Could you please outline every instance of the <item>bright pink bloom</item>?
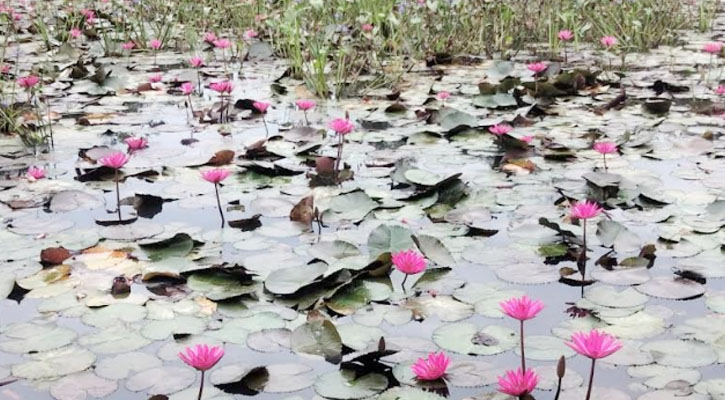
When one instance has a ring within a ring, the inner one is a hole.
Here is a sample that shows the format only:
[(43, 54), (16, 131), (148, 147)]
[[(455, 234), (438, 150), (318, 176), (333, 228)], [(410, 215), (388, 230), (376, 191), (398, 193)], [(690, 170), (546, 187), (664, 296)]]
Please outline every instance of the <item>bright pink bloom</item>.
[(200, 371), (206, 371), (214, 367), (223, 356), (225, 351), (222, 347), (214, 346), (210, 347), (206, 345), (200, 344), (193, 347), (187, 347), (184, 352), (180, 352), (179, 355), (180, 359), (190, 366)]
[(86, 19), (91, 21), (95, 19), (95, 13), (93, 10), (87, 9), (81, 9), (80, 12)]
[(584, 201), (575, 203), (571, 206), (570, 213), (571, 216), (577, 219), (589, 219), (598, 216), (602, 211), (602, 209), (597, 203), (586, 200)]
[(543, 62), (534, 62), (536, 63), (531, 63), (527, 65), (527, 68), (531, 71), (538, 75), (539, 74), (544, 71), (548, 68), (547, 64)]
[(718, 42), (709, 42), (711, 43), (706, 43), (703, 47), (703, 51), (712, 54), (717, 54), (721, 53), (723, 45), (722, 43)]
[(11, 66), (8, 64), (4, 64), (0, 69), (0, 73), (4, 74), (8, 74), (10, 72)]
[(525, 295), (519, 298), (514, 298), (498, 303), (505, 314), (512, 318), (522, 321), (528, 320), (533, 318), (544, 308), (544, 304), (540, 301), (531, 299)]
[(720, 85), (716, 88), (715, 92), (720, 96), (725, 95), (725, 85)]
[(244, 36), (245, 39), (252, 39), (257, 37), (258, 35), (258, 33), (253, 29), (249, 29), (245, 31), (243, 36)]
[(533, 136), (529, 135), (518, 138), (525, 143), (529, 143), (533, 140)]
[(419, 253), (413, 250), (406, 250), (391, 254), (392, 263), (398, 270), (407, 275), (417, 274), (425, 270), (427, 265), (425, 258)]
[(612, 47), (617, 44), (617, 40), (615, 37), (611, 36), (605, 36), (600, 39), (600, 43), (604, 46), (608, 48)]
[(28, 89), (30, 89), (37, 85), (40, 81), (40, 78), (34, 75), (27, 75), (29, 76), (22, 77), (18, 79), (18, 85), (23, 88)]
[(130, 151), (137, 151), (145, 148), (148, 147), (148, 142), (146, 138), (140, 137), (129, 137), (124, 140), (124, 141), (128, 146)]
[(438, 91), (437, 97), (439, 100), (444, 101), (451, 97), (451, 95), (449, 92), (445, 91), (440, 91), (439, 93)]
[(343, 118), (336, 118), (329, 123), (329, 128), (333, 130), (337, 133), (343, 135), (349, 134), (355, 127), (353, 123), (347, 119)]
[(427, 381), (437, 380), (444, 376), (451, 361), (449, 357), (447, 357), (443, 351), (439, 353), (430, 353), (426, 359), (422, 358), (418, 358), (417, 362), (411, 366), (412, 371), (414, 372), (418, 380)]
[(601, 154), (609, 154), (617, 152), (617, 147), (616, 143), (612, 142), (597, 142), (593, 144), (593, 149)]
[(373, 31), (374, 28), (372, 24), (366, 23), (362, 25), (361, 28), (363, 32), (369, 32)]
[(204, 66), (204, 59), (201, 57), (198, 56), (194, 56), (189, 59), (189, 63), (192, 67), (197, 68)]
[(162, 47), (162, 43), (161, 40), (155, 38), (149, 41), (149, 46), (151, 49), (158, 50)]
[(76, 28), (73, 28), (69, 30), (69, 35), (73, 38), (78, 38), (80, 37), (82, 33), (80, 29)]
[(212, 183), (217, 184), (226, 179), (231, 173), (230, 171), (222, 168), (217, 168), (202, 172), (201, 175), (202, 179)]
[(565, 29), (558, 32), (558, 39), (562, 41), (569, 41), (573, 39), (574, 35), (572, 31), (567, 29)]
[(204, 35), (204, 41), (208, 43), (213, 43), (217, 38), (217, 37), (214, 32), (206, 32)]
[(34, 180), (38, 180), (44, 178), (46, 173), (44, 169), (38, 167), (32, 166), (27, 170), (27, 175), (29, 179)]
[(587, 333), (581, 332), (574, 333), (571, 338), (571, 342), (565, 342), (565, 344), (580, 354), (592, 359), (597, 359), (606, 357), (617, 351), (622, 347), (622, 343), (618, 341), (615, 337), (606, 333), (597, 330), (593, 330)]
[(256, 101), (253, 103), (253, 107), (258, 111), (263, 114), (265, 114), (267, 110), (270, 105), (270, 103), (266, 102)]
[(489, 131), (493, 134), (499, 136), (507, 133), (511, 131), (512, 129), (511, 125), (505, 124), (497, 124), (490, 127), (489, 126)]
[(233, 88), (233, 83), (230, 81), (221, 81), (219, 82), (214, 82), (209, 85), (210, 88), (215, 91), (219, 93), (231, 93), (231, 92)]
[(154, 74), (149, 77), (149, 82), (152, 83), (157, 83), (162, 81), (162, 74)]
[(180, 87), (183, 94), (186, 95), (190, 95), (194, 90), (194, 85), (190, 82), (184, 82)]
[(504, 377), (498, 376), (498, 382), (499, 386), (498, 391), (512, 396), (522, 396), (530, 393), (535, 389), (539, 379), (538, 375), (531, 369), (527, 369), (524, 373), (519, 367), (516, 371), (512, 370), (506, 371)]
[(128, 41), (121, 44), (122, 49), (126, 50), (130, 50), (134, 48), (135, 47), (135, 43), (132, 41)]
[(309, 100), (297, 100), (296, 103), (297, 107), (301, 110), (306, 111), (311, 109), (315, 107), (316, 105), (315, 101)]
[(223, 49), (229, 48), (231, 45), (231, 41), (227, 39), (222, 38), (213, 41), (213, 44), (216, 48)]
[(130, 157), (125, 153), (118, 151), (120, 152), (115, 152), (98, 160), (102, 165), (115, 169), (119, 169), (125, 165), (129, 161)]

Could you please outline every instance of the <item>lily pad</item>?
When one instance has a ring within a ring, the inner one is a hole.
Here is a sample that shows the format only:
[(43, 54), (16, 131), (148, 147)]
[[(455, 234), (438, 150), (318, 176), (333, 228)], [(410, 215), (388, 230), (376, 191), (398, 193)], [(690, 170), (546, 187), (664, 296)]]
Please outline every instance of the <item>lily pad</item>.
[(475, 325), (471, 323), (455, 323), (444, 325), (436, 329), (433, 333), (433, 341), (442, 348), (446, 350), (462, 354), (477, 355), (493, 355), (501, 353), (514, 348), (518, 343), (518, 336), (514, 331), (504, 327), (493, 325), (489, 325), (480, 329)]
[(315, 390), (319, 396), (331, 399), (346, 400), (361, 399), (376, 395), (386, 389), (388, 385), (388, 381), (386, 377), (382, 375), (374, 373), (370, 373), (360, 376), (356, 376), (355, 372), (348, 370), (340, 370), (327, 373), (319, 377), (315, 385)]

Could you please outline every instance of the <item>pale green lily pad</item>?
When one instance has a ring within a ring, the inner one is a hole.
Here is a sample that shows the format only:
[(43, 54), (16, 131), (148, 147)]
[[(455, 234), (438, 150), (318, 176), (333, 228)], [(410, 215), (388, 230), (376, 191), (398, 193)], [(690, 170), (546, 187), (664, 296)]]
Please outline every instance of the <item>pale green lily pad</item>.
[[(527, 359), (542, 361), (553, 361), (557, 360), (562, 356), (568, 358), (575, 355), (575, 351), (565, 345), (563, 340), (559, 338), (551, 336), (525, 335), (525, 354)], [(520, 347), (515, 347), (514, 352), (520, 356)]]
[(327, 319), (322, 321), (310, 321), (298, 327), (292, 332), (291, 341), (292, 350), (297, 353), (301, 353), (315, 355), (324, 357), (327, 361), (335, 361), (340, 359), (342, 350), (342, 340), (334, 324)]
[(322, 275), (327, 269), (327, 265), (321, 262), (317, 262), (312, 264), (301, 266), (280, 269), (272, 271), (267, 277), (265, 281), (265, 288), (269, 291), (276, 294), (290, 294), (294, 293), (303, 287), (311, 283)]
[(493, 325), (489, 325), (480, 329), (475, 325), (471, 323), (454, 323), (444, 325), (436, 329), (433, 333), (433, 341), (442, 348), (446, 350), (462, 354), (479, 355), (492, 355), (502, 353), (515, 347), (518, 343), (518, 335), (512, 330), (504, 327)]
[(381, 254), (387, 252), (396, 252), (415, 248), (415, 244), (412, 239), (410, 231), (403, 227), (395, 225), (380, 225), (371, 232), (368, 238), (368, 247), (371, 257), (376, 257)]
[(705, 295), (705, 303), (708, 308), (714, 312), (722, 314), (725, 314), (725, 292), (707, 292)]
[(375, 395), (386, 389), (388, 385), (388, 381), (386, 377), (380, 374), (372, 373), (356, 377), (354, 371), (342, 370), (327, 373), (319, 377), (315, 385), (315, 391), (321, 396), (331, 399), (343, 400), (362, 399)]
[(277, 352), (291, 347), (291, 330), (284, 328), (276, 328), (272, 329), (265, 329), (248, 334), (246, 342), (247, 346), (253, 350), (266, 353)]
[(686, 381), (689, 385), (693, 385), (700, 381), (701, 377), (701, 373), (694, 369), (687, 369), (658, 365), (644, 365), (640, 366), (632, 366), (627, 369), (627, 373), (632, 377), (642, 379), (646, 378), (644, 384), (649, 387), (655, 389), (664, 389), (670, 383), (674, 381)]
[(255, 368), (254, 366), (245, 364), (232, 364), (226, 365), (214, 369), (210, 377), (210, 382), (214, 385), (218, 385), (227, 384), (239, 381)]
[[(594, 386), (592, 389), (590, 400), (631, 400), (631, 397), (623, 391), (617, 389), (599, 386)], [(560, 400), (580, 400), (586, 398), (587, 387), (580, 387), (569, 389), (561, 392)]]
[(361, 351), (370, 345), (378, 342), (385, 334), (385, 333), (381, 328), (365, 326), (356, 324), (346, 324), (337, 326), (338, 332), (344, 345), (356, 351)]
[(144, 337), (153, 340), (163, 340), (174, 334), (198, 334), (204, 331), (206, 327), (206, 322), (202, 319), (189, 316), (178, 316), (172, 320), (154, 321), (150, 321), (142, 328), (141, 333)]
[(217, 271), (200, 271), (192, 274), (187, 281), (187, 286), (194, 291), (203, 294), (211, 300), (217, 301), (239, 296), (253, 292), (258, 287), (253, 284), (244, 284), (240, 282), (234, 276)]
[(275, 364), (266, 366), (266, 375), (260, 375), (260, 379), (251, 379), (248, 377), (245, 383), (253, 390), (268, 393), (289, 393), (302, 390), (313, 385), (315, 378), (314, 370), (309, 366), (301, 364), (293, 364)]
[(130, 377), (126, 382), (126, 387), (129, 391), (136, 392), (143, 392), (162, 395), (166, 395), (180, 391), (190, 386), (195, 382), (197, 374), (195, 370), (186, 367), (170, 366), (165, 367), (152, 368), (138, 373)]
[(391, 325), (404, 325), (412, 319), (413, 315), (412, 311), (395, 305), (377, 304), (371, 304), (368, 306), (357, 310), (352, 316), (353, 321), (359, 324), (367, 326), (378, 326), (384, 321)]
[(410, 182), (423, 186), (435, 186), (441, 179), (439, 176), (431, 172), (419, 169), (412, 168), (405, 171), (404, 175), (406, 179)]
[(445, 398), (434, 393), (413, 387), (393, 387), (378, 396), (376, 400), (445, 400)]
[(415, 236), (415, 241), (419, 249), (427, 259), (440, 266), (446, 267), (453, 266), (456, 262), (447, 248), (438, 238), (426, 235)]
[(657, 364), (681, 368), (694, 368), (706, 366), (717, 362), (718, 357), (711, 345), (695, 341), (673, 340), (660, 340), (646, 343), (642, 346), (642, 350), (651, 352)]
[(473, 315), (473, 306), (460, 302), (450, 296), (442, 295), (433, 296), (428, 295), (408, 299), (402, 306), (411, 310), (416, 317), (429, 318), (435, 317), (446, 322), (453, 322), (465, 319)]
[(307, 251), (311, 257), (318, 258), (329, 264), (332, 264), (341, 259), (358, 256), (362, 253), (360, 251), (354, 244), (341, 240), (335, 240), (331, 241), (322, 241), (310, 247)]
[(99, 361), (95, 368), (96, 374), (101, 377), (113, 380), (121, 380), (125, 379), (132, 373), (140, 372), (148, 369), (161, 367), (162, 361), (154, 355), (140, 352), (129, 352), (106, 358)]
[(541, 263), (514, 263), (496, 270), (496, 274), (501, 280), (512, 283), (517, 284), (531, 285), (542, 284), (557, 282), (560, 277), (558, 269), (549, 265)]
[(121, 353), (141, 349), (152, 342), (139, 332), (128, 328), (114, 326), (80, 338), (79, 343), (87, 347), (97, 353)]
[(36, 379), (55, 378), (83, 371), (92, 366), (96, 359), (96, 355), (85, 349), (72, 346), (65, 348), (32, 355), (33, 360), (13, 365), (12, 370), (13, 376), (26, 379)]
[(189, 254), (194, 246), (194, 241), (187, 233), (177, 233), (176, 236), (156, 242), (145, 241), (140, 247), (146, 253), (150, 260), (157, 261), (172, 257), (184, 257)]
[(389, 276), (384, 276), (379, 278), (371, 278), (357, 279), (336, 292), (326, 304), (329, 308), (342, 315), (349, 315), (366, 306), (373, 301), (383, 301), (388, 299), (393, 292), (392, 284)]
[(614, 287), (602, 285), (597, 285), (593, 287), (585, 289), (584, 296), (587, 299), (602, 306), (616, 308), (626, 308), (644, 305), (648, 301), (648, 297), (638, 292), (631, 288), (627, 288), (620, 290)]
[(10, 326), (3, 334), (11, 340), (0, 342), (0, 350), (13, 353), (33, 353), (46, 351), (61, 348), (73, 342), (77, 335), (73, 330), (48, 324), (20, 323)]
[(85, 324), (100, 328), (107, 328), (118, 324), (138, 322), (144, 319), (147, 315), (147, 311), (145, 307), (140, 305), (119, 303), (110, 305), (96, 310), (92, 310), (83, 315), (82, 320)]
[(619, 340), (623, 344), (621, 349), (607, 357), (602, 361), (608, 364), (611, 364), (621, 366), (646, 365), (654, 362), (654, 358), (650, 352), (642, 350), (641, 348), (644, 342), (629, 340)]
[(692, 280), (675, 278), (666, 276), (660, 276), (652, 279), (641, 285), (635, 286), (636, 290), (649, 296), (663, 299), (680, 300), (691, 299), (700, 296), (705, 293), (705, 286)]
[(725, 379), (719, 378), (703, 381), (695, 385), (695, 390), (699, 393), (707, 394), (711, 396), (713, 400), (721, 400), (725, 399)]
[(238, 344), (244, 344), (249, 333), (266, 329), (273, 329), (285, 327), (286, 323), (277, 313), (269, 312), (261, 312), (249, 316), (231, 319), (226, 320), (220, 329), (208, 332), (207, 335), (227, 342)]
[(78, 374), (66, 376), (52, 384), (50, 388), (50, 393), (56, 400), (84, 400), (88, 398), (104, 398), (117, 390), (118, 386), (117, 382), (99, 377), (90, 372), (83, 372)]
[(666, 324), (664, 318), (649, 312), (646, 309), (630, 315), (622, 317), (609, 317), (599, 316), (602, 320), (610, 324), (601, 330), (620, 338), (631, 339), (643, 339), (656, 336), (662, 333), (666, 330)]

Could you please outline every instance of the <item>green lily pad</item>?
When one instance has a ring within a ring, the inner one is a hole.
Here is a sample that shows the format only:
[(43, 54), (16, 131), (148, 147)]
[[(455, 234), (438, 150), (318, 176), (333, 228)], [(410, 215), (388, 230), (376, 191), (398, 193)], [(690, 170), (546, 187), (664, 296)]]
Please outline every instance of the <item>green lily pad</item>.
[(436, 329), (433, 333), (433, 341), (442, 348), (446, 350), (462, 354), (477, 355), (493, 355), (501, 353), (514, 348), (518, 343), (518, 335), (512, 330), (504, 327), (493, 325), (489, 325), (480, 329), (475, 325), (471, 323), (454, 323), (444, 325)]
[(321, 356), (330, 362), (336, 363), (340, 361), (342, 349), (342, 341), (340, 335), (333, 323), (328, 320), (310, 321), (298, 327), (292, 332), (291, 341), (292, 350), (297, 353), (301, 353)]
[(0, 342), (0, 350), (13, 353), (33, 353), (46, 351), (60, 348), (65, 346), (71, 344), (77, 335), (73, 330), (48, 324), (21, 323), (10, 326), (3, 334), (11, 340)]
[(276, 294), (291, 294), (296, 292), (301, 288), (311, 283), (322, 275), (327, 269), (327, 265), (320, 262), (307, 265), (287, 268), (282, 268), (271, 272), (265, 281), (265, 288), (269, 291)]
[(126, 388), (130, 391), (151, 393), (161, 395), (166, 395), (174, 393), (184, 389), (190, 386), (195, 382), (197, 374), (196, 371), (190, 368), (173, 366), (152, 368), (138, 373), (130, 377), (126, 382)]
[(94, 370), (98, 376), (112, 380), (121, 380), (125, 379), (132, 373), (140, 372), (148, 369), (161, 367), (162, 361), (154, 355), (141, 352), (128, 352), (111, 357), (105, 358), (98, 362)]
[(14, 365), (11, 369), (13, 376), (25, 379), (43, 379), (60, 377), (83, 371), (92, 366), (96, 359), (96, 355), (85, 349), (80, 348), (73, 346), (36, 354), (32, 355), (32, 361), (28, 361)]
[(371, 232), (368, 238), (368, 247), (371, 257), (375, 258), (381, 254), (388, 252), (396, 252), (415, 248), (415, 244), (412, 239), (412, 235), (410, 231), (403, 227), (395, 225), (380, 225)]
[(386, 389), (388, 385), (388, 381), (386, 377), (379, 374), (373, 373), (357, 376), (353, 371), (345, 370), (334, 371), (321, 375), (315, 384), (315, 390), (319, 396), (331, 399), (344, 400), (363, 399), (377, 394)]
[(190, 253), (194, 246), (194, 241), (187, 233), (179, 233), (167, 239), (152, 243), (146, 242), (139, 247), (146, 253), (151, 261), (159, 261), (171, 257), (184, 257)]
[(709, 344), (694, 341), (674, 340), (660, 340), (646, 343), (642, 346), (642, 350), (651, 352), (657, 364), (674, 367), (683, 368), (696, 368), (706, 366), (717, 362), (718, 357), (713, 348)]
[(117, 382), (99, 377), (90, 372), (82, 372), (78, 374), (66, 376), (53, 383), (50, 389), (50, 393), (56, 400), (81, 400), (89, 397), (96, 398), (103, 398), (111, 394), (117, 390), (118, 386)]

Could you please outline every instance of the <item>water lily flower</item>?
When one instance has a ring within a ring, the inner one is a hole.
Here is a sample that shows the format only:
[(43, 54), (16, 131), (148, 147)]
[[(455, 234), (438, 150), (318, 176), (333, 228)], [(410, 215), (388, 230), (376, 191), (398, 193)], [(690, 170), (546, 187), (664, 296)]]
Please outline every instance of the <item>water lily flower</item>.
[(228, 81), (224, 81), (214, 82), (209, 85), (210, 88), (215, 91), (221, 94), (230, 94), (233, 89), (233, 84), (232, 82), (227, 80)]
[(265, 117), (267, 110), (270, 105), (271, 104), (267, 102), (255, 101), (253, 104), (253, 106), (256, 110), (262, 114), (263, 123), (265, 128), (266, 136), (267, 138), (269, 134), (267, 123), (266, 125), (266, 117)]
[(222, 38), (213, 41), (213, 45), (217, 48), (222, 49), (226, 49), (230, 47), (231, 45), (231, 41), (227, 39)]
[(597, 216), (602, 212), (602, 209), (597, 203), (586, 200), (582, 202), (578, 202), (574, 203), (571, 207), (570, 213), (572, 217), (578, 219), (585, 220), (593, 218)]
[(204, 35), (204, 41), (211, 44), (212, 43), (218, 38), (214, 32), (206, 32)]
[(221, 218), (222, 229), (224, 226), (225, 220), (219, 194), (219, 184), (228, 177), (232, 173), (228, 170), (223, 168), (217, 168), (202, 172), (201, 175), (202, 179), (214, 184), (216, 197), (218, 208)]
[(618, 148), (615, 142), (597, 142), (593, 144), (593, 149), (601, 154), (602, 154), (605, 171), (606, 173), (608, 169), (606, 161), (606, 155), (611, 154), (617, 152)]
[(148, 147), (148, 140), (143, 137), (127, 137), (124, 141), (127, 145), (130, 153), (141, 150)]
[(438, 92), (436, 97), (440, 100), (445, 103), (445, 101), (451, 97), (451, 95), (449, 92), (445, 91), (442, 91)]
[(126, 50), (130, 50), (134, 48), (135, 48), (135, 43), (132, 41), (128, 41), (121, 44), (122, 49)]
[(427, 265), (426, 259), (421, 254), (414, 250), (406, 250), (391, 254), (391, 259), (394, 267), (405, 275), (405, 277), (402, 283), (403, 290), (405, 291), (405, 283), (409, 275), (417, 274), (425, 270)]
[(592, 360), (588, 388), (585, 400), (589, 400), (591, 396), (595, 367), (595, 363), (597, 359), (604, 358), (612, 354), (621, 349), (622, 345), (616, 338), (611, 335), (595, 330), (593, 330), (587, 333), (579, 332), (572, 334), (570, 342), (565, 342), (565, 344), (580, 354)]
[(297, 100), (295, 104), (297, 105), (298, 109), (302, 110), (304, 114), (306, 124), (309, 125), (309, 123), (307, 115), (307, 111), (315, 107), (316, 105), (315, 101), (311, 100)]
[(538, 313), (544, 308), (544, 304), (540, 301), (531, 299), (525, 295), (519, 298), (513, 298), (499, 303), (503, 313), (510, 317), (520, 321), (520, 336), (521, 358), (521, 369), (526, 371), (524, 337), (524, 321), (535, 318)]
[(417, 362), (410, 367), (415, 374), (417, 379), (423, 381), (431, 381), (440, 379), (444, 376), (451, 361), (449, 357), (443, 352), (437, 353), (430, 353), (427, 358), (418, 358)]
[(163, 78), (162, 74), (154, 74), (149, 77), (149, 82), (152, 83), (157, 83), (161, 82)]
[(604, 46), (608, 48), (610, 48), (616, 45), (617, 43), (617, 39), (613, 36), (605, 36), (601, 38), (600, 39), (600, 43)]
[(74, 38), (78, 38), (80, 37), (82, 33), (80, 29), (73, 27), (75, 28), (70, 29), (69, 32), (70, 37)]
[(329, 127), (339, 135), (345, 135), (349, 134), (353, 130), (355, 126), (352, 122), (345, 118), (336, 118), (329, 123)]
[(17, 81), (19, 86), (25, 89), (31, 89), (35, 86), (40, 82), (40, 78), (34, 75), (29, 75), (19, 78)]
[(504, 376), (498, 376), (498, 390), (499, 392), (513, 396), (520, 397), (530, 394), (535, 389), (539, 379), (538, 375), (531, 369), (525, 371), (519, 368), (520, 369), (506, 371)]
[(372, 24), (366, 23), (364, 24), (362, 24), (361, 28), (363, 32), (364, 32), (368, 33), (373, 31), (374, 28)]
[(573, 39), (574, 35), (572, 31), (567, 29), (563, 29), (558, 32), (558, 39), (562, 41), (569, 41)]
[(534, 137), (531, 135), (527, 135), (519, 138), (522, 141), (528, 144), (529, 143), (531, 143)]
[(488, 131), (497, 136), (503, 135), (511, 131), (512, 127), (511, 126), (507, 124), (502, 123), (500, 124), (496, 124), (488, 128)]
[(192, 94), (194, 89), (194, 85), (190, 82), (184, 82), (180, 87), (181, 90), (183, 94), (188, 96), (188, 95)]
[(718, 85), (718, 86), (715, 90), (716, 93), (720, 96), (721, 96), (725, 95), (725, 85)]
[(703, 51), (710, 54), (717, 54), (721, 53), (723, 45), (721, 42), (708, 42), (710, 43), (706, 43), (703, 47)]
[(189, 59), (189, 63), (192, 67), (197, 68), (203, 67), (205, 63), (203, 58), (198, 56), (193, 56)]
[(258, 32), (253, 29), (249, 29), (245, 31), (243, 35), (245, 39), (250, 40), (248, 39), (252, 39), (258, 37)]
[(547, 64), (543, 62), (534, 62), (536, 63), (531, 63), (527, 65), (527, 69), (528, 69), (533, 72), (537, 75), (544, 71), (548, 68)]
[(161, 40), (155, 38), (149, 41), (149, 47), (154, 50), (158, 50), (161, 49), (162, 45), (162, 44)]
[(39, 167), (31, 166), (27, 171), (27, 176), (29, 180), (33, 181), (41, 179), (45, 177), (46, 173), (44, 169)]
[(203, 390), (205, 374), (206, 371), (214, 367), (224, 355), (224, 349), (217, 346), (209, 346), (204, 344), (200, 344), (193, 347), (188, 347), (183, 351), (178, 354), (179, 358), (185, 363), (195, 369), (201, 372), (201, 380), (198, 398), (200, 400), (203, 398)]
[(120, 194), (119, 185), (119, 170), (131, 159), (128, 155), (122, 152), (118, 151), (97, 160), (103, 165), (110, 168), (114, 169), (114, 178), (116, 191), (117, 207), (118, 218), (121, 222)]

